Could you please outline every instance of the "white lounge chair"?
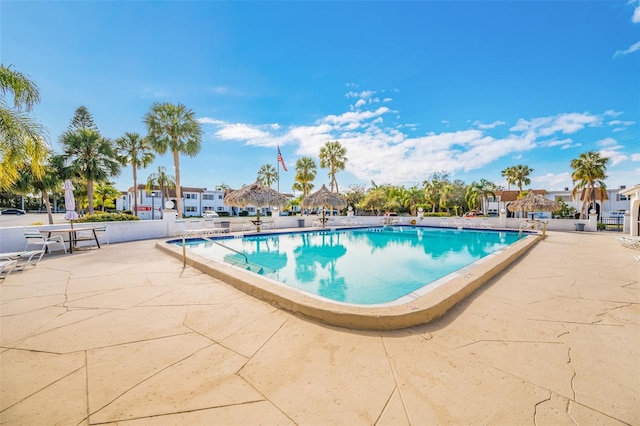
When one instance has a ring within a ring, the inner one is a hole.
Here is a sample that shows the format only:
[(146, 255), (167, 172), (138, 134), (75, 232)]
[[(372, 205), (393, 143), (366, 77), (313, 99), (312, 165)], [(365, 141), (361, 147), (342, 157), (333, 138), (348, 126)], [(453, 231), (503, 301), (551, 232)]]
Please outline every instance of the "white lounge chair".
[(16, 260), (4, 260), (0, 261), (0, 280), (3, 280), (11, 273), (15, 266), (17, 262)]
[(54, 250), (54, 248), (60, 248), (64, 251), (66, 255), (67, 251), (66, 246), (62, 236), (57, 235), (50, 237), (46, 237), (38, 231), (26, 231), (24, 234), (27, 241), (24, 250), (27, 251), (30, 246), (38, 246), (39, 249), (50, 252)]
[(224, 229), (216, 225), (216, 224), (213, 219), (207, 219), (203, 220), (202, 233), (211, 235), (214, 234), (220, 233), (224, 233), (225, 231)]
[(15, 259), (16, 263), (13, 269), (16, 271), (21, 271), (25, 269), (30, 266), (36, 266), (39, 261), (40, 261), (44, 254), (44, 250), (31, 250), (31, 251), (0, 253), (0, 262), (3, 262)]

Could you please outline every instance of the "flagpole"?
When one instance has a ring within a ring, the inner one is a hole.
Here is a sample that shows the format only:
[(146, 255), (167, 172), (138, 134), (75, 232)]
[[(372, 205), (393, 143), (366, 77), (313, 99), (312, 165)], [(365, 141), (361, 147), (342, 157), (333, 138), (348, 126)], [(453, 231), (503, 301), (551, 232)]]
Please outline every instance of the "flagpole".
[[(277, 191), (280, 192), (279, 189), (279, 181), (280, 175), (279, 177), (280, 169), (279, 165), (280, 163), (278, 155), (277, 158)], [(277, 145), (277, 152), (279, 152), (279, 145)]]

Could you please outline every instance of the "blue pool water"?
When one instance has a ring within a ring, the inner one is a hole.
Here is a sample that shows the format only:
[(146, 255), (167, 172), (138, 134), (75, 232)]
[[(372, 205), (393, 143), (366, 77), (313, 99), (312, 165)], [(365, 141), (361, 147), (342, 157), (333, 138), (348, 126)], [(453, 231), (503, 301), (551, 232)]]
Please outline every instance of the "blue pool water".
[(234, 264), (300, 290), (339, 302), (368, 305), (392, 302), (513, 243), (519, 238), (517, 233), (507, 232), (412, 227), (395, 227), (274, 234), (219, 239), (215, 240), (226, 247), (204, 240), (189, 241), (189, 250), (204, 256)]

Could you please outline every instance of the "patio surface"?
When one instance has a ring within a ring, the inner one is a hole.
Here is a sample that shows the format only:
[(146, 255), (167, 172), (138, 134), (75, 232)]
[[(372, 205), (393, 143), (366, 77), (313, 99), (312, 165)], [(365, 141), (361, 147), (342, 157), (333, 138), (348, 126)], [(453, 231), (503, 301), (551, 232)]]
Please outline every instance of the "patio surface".
[(96, 250), (46, 256), (36, 268), (11, 275), (0, 285), (0, 423), (13, 425), (156, 424), (222, 425), (293, 424), (310, 425), (513, 424), (640, 424), (640, 263), (633, 258), (639, 252), (621, 246), (610, 233), (549, 233), (547, 240), (536, 245), (521, 259), (443, 317), (429, 324), (391, 332), (361, 332), (325, 326), (297, 317), (251, 297), (172, 258), (154, 247), (156, 240), (116, 244)]

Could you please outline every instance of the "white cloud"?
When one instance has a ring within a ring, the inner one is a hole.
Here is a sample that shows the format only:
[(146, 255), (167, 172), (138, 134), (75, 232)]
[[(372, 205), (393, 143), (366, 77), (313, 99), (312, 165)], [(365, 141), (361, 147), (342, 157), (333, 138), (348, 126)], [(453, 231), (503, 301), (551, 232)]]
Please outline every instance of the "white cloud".
[(624, 126), (628, 126), (633, 125), (637, 122), (633, 121), (628, 121), (616, 120), (612, 120), (607, 123), (611, 126), (617, 126), (619, 125)]
[(587, 126), (598, 126), (601, 122), (603, 118), (584, 112), (586, 113), (573, 113), (561, 114), (550, 117), (542, 117), (529, 120), (519, 119), (515, 126), (511, 127), (509, 131), (516, 132), (521, 132), (530, 133), (537, 137), (540, 136), (549, 136), (555, 133), (572, 134), (577, 132)]
[(616, 117), (624, 113), (612, 110), (607, 110), (601, 115), (605, 116), (609, 116)]
[(388, 97), (384, 97), (386, 98), (383, 98), (382, 102), (384, 103), (391, 102), (392, 100), (392, 98)]
[(617, 133), (615, 132), (620, 132), (626, 130), (626, 127), (620, 127), (612, 129), (612, 132)]
[(201, 124), (206, 124), (221, 125), (225, 125), (226, 123), (224, 121), (215, 119), (214, 118), (204, 117), (203, 117), (195, 119)]
[(613, 56), (614, 58), (620, 56), (629, 54), (637, 51), (640, 50), (640, 41), (638, 41), (625, 50), (619, 50), (615, 52)]
[(503, 121), (494, 121), (493, 123), (485, 124), (481, 123), (481, 122), (477, 120), (473, 123), (477, 128), (482, 129), (492, 129), (498, 126), (507, 124)]
[(637, 6), (634, 11), (632, 18), (632, 22), (635, 23), (640, 23), (640, 6)]
[[(283, 128), (277, 124), (258, 125), (242, 123), (230, 123), (210, 117), (198, 118), (199, 123), (215, 126), (212, 138), (254, 146), (271, 147), (277, 145), (296, 145), (295, 155), (316, 158), (320, 149), (327, 141), (338, 140), (347, 150), (346, 171), (362, 182), (371, 181), (398, 184), (413, 184), (438, 171), (446, 170), (453, 174), (482, 168), (501, 158), (508, 158), (517, 161), (522, 158), (522, 154), (539, 146), (565, 149), (581, 146), (570, 138), (562, 138), (540, 141), (541, 137), (573, 133), (588, 126), (601, 124), (603, 115), (594, 115), (586, 113), (570, 113), (547, 117), (539, 117), (528, 120), (519, 120), (508, 135), (499, 137), (489, 133), (491, 128), (505, 123), (500, 121), (489, 124), (469, 122), (466, 129), (414, 136), (415, 124), (401, 122), (396, 112), (387, 107), (368, 109), (363, 103), (362, 110), (326, 115), (310, 125)], [(608, 138), (598, 142), (599, 149), (615, 164), (628, 158), (614, 139)], [(358, 98), (371, 92), (355, 92)], [(412, 134), (403, 133), (405, 129)]]
[(609, 158), (611, 163), (611, 166), (615, 166), (620, 163), (628, 159), (628, 156), (620, 152), (624, 147), (624, 146), (618, 144), (616, 140), (612, 138), (606, 138), (596, 142), (601, 148), (599, 152), (602, 156)]
[(358, 108), (362, 106), (366, 105), (367, 102), (363, 99), (359, 99), (355, 104), (355, 107)]
[(640, 161), (640, 153), (635, 153), (637, 154), (632, 154), (630, 157), (631, 161), (635, 161), (634, 162)]
[(564, 172), (562, 173), (548, 173), (544, 175), (532, 176), (531, 180), (535, 183), (535, 187), (547, 188), (548, 189), (563, 190), (565, 187), (572, 188), (571, 185), (572, 180), (570, 172)]
[(612, 138), (606, 138), (597, 142), (598, 146), (605, 147), (613, 147), (618, 145), (616, 144), (618, 144), (616, 140)]

